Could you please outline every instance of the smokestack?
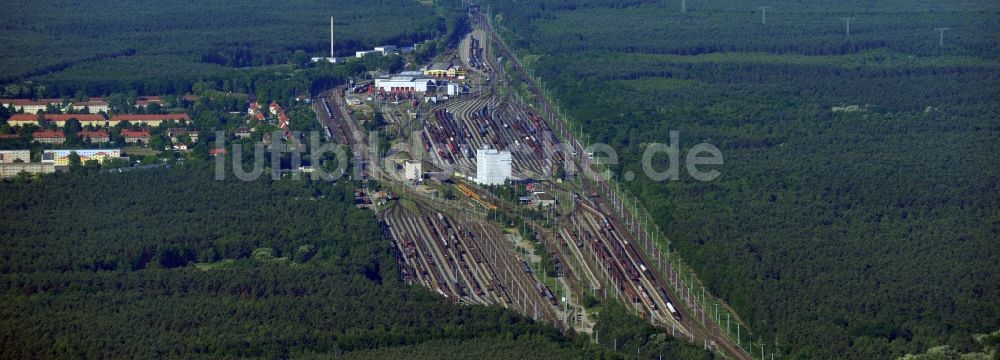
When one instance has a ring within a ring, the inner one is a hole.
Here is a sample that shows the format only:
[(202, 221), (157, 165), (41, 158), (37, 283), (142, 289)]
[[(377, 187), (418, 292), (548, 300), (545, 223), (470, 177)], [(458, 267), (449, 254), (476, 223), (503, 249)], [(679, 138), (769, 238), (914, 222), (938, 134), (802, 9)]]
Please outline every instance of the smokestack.
[(334, 54), (334, 39), (333, 35), (334, 19), (332, 15), (330, 18), (330, 57), (331, 59), (335, 57)]

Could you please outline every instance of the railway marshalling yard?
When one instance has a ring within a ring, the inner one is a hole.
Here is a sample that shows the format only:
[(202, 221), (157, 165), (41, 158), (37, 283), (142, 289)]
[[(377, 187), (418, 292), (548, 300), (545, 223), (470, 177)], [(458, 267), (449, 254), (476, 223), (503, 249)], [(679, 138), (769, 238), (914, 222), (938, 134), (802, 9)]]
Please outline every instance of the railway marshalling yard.
[[(594, 315), (584, 304), (584, 297), (614, 298), (670, 335), (700, 344), (729, 358), (751, 358), (727, 336), (717, 310), (713, 312), (671, 267), (670, 257), (655, 246), (607, 182), (594, 175), (582, 144), (565, 131), (556, 118), (544, 110), (545, 100), (538, 92), (539, 104), (528, 106), (511, 94), (503, 72), (487, 45), (491, 35), (480, 27), (466, 38), (454, 53), (443, 55), (442, 60), (460, 64), (469, 71), (461, 83), (466, 92), (436, 102), (419, 95), (378, 94), (365, 86), (343, 87), (325, 92), (313, 105), (330, 138), (350, 146), (355, 154), (369, 154), (369, 148), (382, 148), (362, 132), (363, 121), (380, 111), (385, 122), (379, 131), (388, 135), (390, 151), (380, 167), (356, 160), (365, 180), (379, 180), (379, 187), (397, 195), (394, 201), (374, 204), (384, 234), (392, 240), (392, 248), (405, 282), (428, 287), (449, 301), (464, 304), (499, 305), (559, 327), (593, 335)], [(476, 171), (476, 148), (508, 149), (512, 154), (512, 177), (519, 180), (536, 179), (532, 185), (555, 197), (557, 204), (548, 207), (501, 198), (496, 190), (480, 187), (468, 180)], [(396, 163), (419, 158), (424, 169), (436, 174), (418, 184), (405, 178)], [(560, 166), (570, 170), (562, 179), (554, 180)], [(523, 71), (516, 63), (506, 68)]]

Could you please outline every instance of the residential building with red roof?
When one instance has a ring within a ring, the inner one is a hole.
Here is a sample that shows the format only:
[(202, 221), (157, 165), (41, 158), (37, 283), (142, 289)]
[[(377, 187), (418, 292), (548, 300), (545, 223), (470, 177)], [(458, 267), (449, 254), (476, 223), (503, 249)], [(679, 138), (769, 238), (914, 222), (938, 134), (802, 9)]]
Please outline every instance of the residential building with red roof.
[(16, 110), (22, 111), (28, 114), (35, 114), (39, 111), (45, 111), (50, 106), (61, 108), (63, 103), (63, 99), (40, 99), (36, 100), (26, 99), (0, 99), (0, 105), (7, 107), (13, 106)]
[(89, 125), (97, 127), (106, 126), (107, 124), (107, 120), (103, 115), (97, 114), (45, 114), (44, 119), (48, 122), (52, 122), (56, 124), (56, 126), (63, 127), (70, 119), (77, 119), (81, 126), (85, 126)]
[(152, 135), (146, 129), (137, 130), (121, 129), (121, 135), (125, 140), (126, 143), (148, 143)]
[(21, 110), (27, 114), (35, 114), (39, 111), (46, 111), (50, 105), (63, 111), (75, 110), (80, 111), (86, 108), (93, 114), (109, 111), (109, 105), (105, 99), (98, 97), (92, 97), (85, 101), (75, 101), (71, 102), (65, 106), (63, 99), (41, 99), (37, 100), (25, 99), (0, 99), (0, 105), (7, 107), (13, 105), (14, 109)]
[(110, 126), (114, 126), (122, 122), (126, 121), (134, 125), (139, 124), (151, 126), (157, 126), (166, 121), (174, 121), (183, 124), (188, 124), (191, 120), (188, 114), (184, 113), (180, 113), (178, 114), (126, 114), (113, 116), (110, 122)]
[(178, 143), (184, 135), (187, 135), (191, 143), (197, 142), (199, 138), (199, 135), (197, 131), (187, 129), (183, 128), (171, 128), (167, 129), (166, 133), (172, 143)]
[(91, 131), (89, 130), (81, 130), (78, 134), (81, 140), (88, 140), (93, 143), (105, 143), (110, 142), (110, 137), (108, 131), (103, 129)]
[(48, 130), (41, 130), (35, 131), (32, 135), (34, 140), (41, 143), (52, 144), (60, 144), (64, 143), (66, 139), (64, 131)]
[(283, 111), (283, 108), (277, 103), (276, 102), (272, 102), (269, 107), (270, 113), (273, 115), (277, 115), (278, 113)]
[(101, 112), (105, 112), (105, 113), (109, 111), (109, 103), (102, 98), (97, 97), (93, 97), (88, 100), (80, 102), (73, 102), (68, 105), (65, 110), (71, 110), (82, 111), (85, 107), (89, 113), (94, 114)]
[(12, 114), (8, 120), (8, 124), (12, 127), (16, 127), (28, 125), (39, 125), (39, 115), (33, 114)]
[(156, 104), (163, 105), (164, 102), (160, 96), (144, 96), (142, 97), (138, 97), (135, 102), (135, 106), (138, 108), (145, 108), (152, 104)]
[[(89, 125), (97, 127), (107, 126), (108, 122), (103, 115), (97, 114), (46, 114), (42, 116), (46, 122), (53, 122), (56, 126), (63, 127), (71, 119), (77, 119), (81, 126), (85, 126)], [(13, 114), (8, 120), (8, 124), (13, 127), (25, 125), (38, 125), (39, 115), (33, 114)]]

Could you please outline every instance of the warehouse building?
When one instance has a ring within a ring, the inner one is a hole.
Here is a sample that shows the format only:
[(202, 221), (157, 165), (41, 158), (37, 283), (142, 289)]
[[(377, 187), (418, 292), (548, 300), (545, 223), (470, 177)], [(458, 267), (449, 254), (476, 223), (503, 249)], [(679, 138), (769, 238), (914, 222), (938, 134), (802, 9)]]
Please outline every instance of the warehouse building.
[(479, 149), (476, 156), (477, 164), (477, 170), (475, 182), (482, 185), (501, 185), (511, 178), (512, 170), (512, 154), (508, 151), (499, 151), (495, 149)]
[(379, 78), (375, 79), (375, 91), (391, 93), (424, 92), (436, 86), (435, 80), (423, 77), (403, 76), (393, 76), (389, 77)]
[(397, 52), (398, 51), (398, 47), (393, 45), (385, 45), (383, 46), (376, 47), (375, 46), (374, 51), (381, 53), (383, 55), (389, 55)]

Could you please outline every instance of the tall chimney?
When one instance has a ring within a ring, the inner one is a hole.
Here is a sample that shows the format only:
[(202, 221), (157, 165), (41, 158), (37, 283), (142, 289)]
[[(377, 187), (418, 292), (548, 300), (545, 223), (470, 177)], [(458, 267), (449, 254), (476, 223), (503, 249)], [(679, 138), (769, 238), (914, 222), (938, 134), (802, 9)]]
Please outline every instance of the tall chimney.
[(334, 19), (332, 15), (330, 18), (330, 57), (332, 60), (335, 56), (334, 55), (334, 40), (333, 35)]

